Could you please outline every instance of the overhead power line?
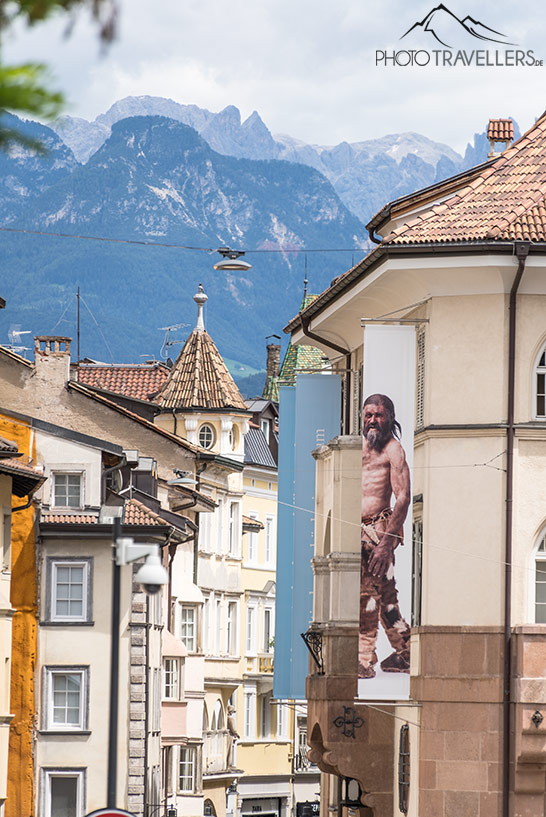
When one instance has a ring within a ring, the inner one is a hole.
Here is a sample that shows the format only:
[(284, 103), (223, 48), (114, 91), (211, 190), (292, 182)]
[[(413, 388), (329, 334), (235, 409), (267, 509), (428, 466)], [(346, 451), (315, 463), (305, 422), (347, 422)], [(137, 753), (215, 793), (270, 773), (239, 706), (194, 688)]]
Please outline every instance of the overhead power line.
[[(186, 245), (176, 243), (152, 241), (137, 239), (129, 239), (66, 233), (11, 227), (0, 227), (0, 231), (21, 234), (36, 235), (68, 239), (73, 239), (142, 246), (181, 249), (191, 251), (205, 252), (211, 254), (219, 251), (217, 247), (206, 247)], [(337, 248), (315, 248), (295, 247), (291, 246), (287, 248), (276, 248), (248, 249), (241, 251), (245, 254), (270, 253), (279, 253), (286, 254), (303, 252), (308, 253), (349, 252), (354, 253), (356, 249), (366, 254), (369, 248), (365, 247)]]

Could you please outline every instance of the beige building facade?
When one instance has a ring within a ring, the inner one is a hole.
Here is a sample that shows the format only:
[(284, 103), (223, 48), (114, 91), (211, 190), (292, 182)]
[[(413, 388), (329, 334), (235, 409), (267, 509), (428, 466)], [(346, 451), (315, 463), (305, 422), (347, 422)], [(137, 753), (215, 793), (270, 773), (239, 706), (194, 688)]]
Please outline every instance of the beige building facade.
[[(351, 406), (340, 417), (340, 435), (316, 448), (316, 509), (313, 632), (322, 649), (319, 663), (311, 662), (307, 685), (311, 755), (323, 772), (322, 809), (357, 809), (363, 815), (509, 817), (544, 814), (546, 767), (543, 718), (546, 713), (546, 634), (543, 601), (546, 510), (540, 475), (546, 460), (545, 360), (546, 306), (542, 168), (544, 116), (518, 143), (476, 170), (389, 205), (369, 224), (370, 236), (380, 245), (291, 322), (292, 343), (312, 343), (323, 350), (346, 379)], [(388, 325), (410, 321), (416, 328), (416, 419), (412, 484), (413, 538), (410, 701), (371, 702), (357, 696), (357, 649), (360, 569), (361, 417), (360, 376), (366, 336), (362, 326), (371, 320)]]

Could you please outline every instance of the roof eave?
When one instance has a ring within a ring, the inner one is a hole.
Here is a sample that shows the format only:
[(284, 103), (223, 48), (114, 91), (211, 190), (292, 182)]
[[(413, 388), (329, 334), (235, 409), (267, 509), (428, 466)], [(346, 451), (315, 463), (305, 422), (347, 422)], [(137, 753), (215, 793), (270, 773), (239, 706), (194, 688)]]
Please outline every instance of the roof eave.
[[(340, 297), (357, 281), (362, 279), (380, 264), (392, 256), (431, 255), (442, 256), (455, 254), (496, 253), (502, 254), (513, 253), (514, 245), (519, 241), (487, 240), (477, 240), (475, 241), (458, 241), (441, 243), (387, 244), (383, 243), (373, 250), (357, 265), (338, 279), (302, 312), (295, 316), (282, 330), (287, 334), (292, 333)], [(546, 242), (532, 244), (530, 249), (535, 253), (546, 252)]]

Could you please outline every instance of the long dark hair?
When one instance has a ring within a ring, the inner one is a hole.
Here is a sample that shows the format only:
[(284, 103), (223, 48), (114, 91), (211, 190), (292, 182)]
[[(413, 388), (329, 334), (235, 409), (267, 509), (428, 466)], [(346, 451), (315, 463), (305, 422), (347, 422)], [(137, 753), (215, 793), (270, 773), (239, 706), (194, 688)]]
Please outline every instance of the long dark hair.
[(367, 397), (363, 404), (363, 410), (367, 404), (382, 405), (386, 411), (388, 416), (390, 434), (396, 439), (400, 439), (402, 431), (401, 426), (395, 418), (395, 410), (393, 402), (389, 397), (383, 394), (376, 393)]

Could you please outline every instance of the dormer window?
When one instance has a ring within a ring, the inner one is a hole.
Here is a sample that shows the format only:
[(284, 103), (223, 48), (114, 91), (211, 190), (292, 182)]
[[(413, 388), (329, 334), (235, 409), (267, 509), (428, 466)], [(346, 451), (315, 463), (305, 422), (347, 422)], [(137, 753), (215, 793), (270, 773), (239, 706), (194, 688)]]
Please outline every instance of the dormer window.
[(52, 504), (57, 507), (74, 508), (82, 508), (82, 473), (61, 473), (57, 472), (52, 474), (53, 486)]
[(267, 443), (269, 444), (270, 430), (270, 421), (268, 420), (262, 419), (261, 422), (261, 429), (265, 437)]
[(211, 449), (214, 444), (215, 438), (214, 428), (208, 424), (203, 424), (199, 430), (198, 437), (199, 443), (203, 448), (207, 449)]

